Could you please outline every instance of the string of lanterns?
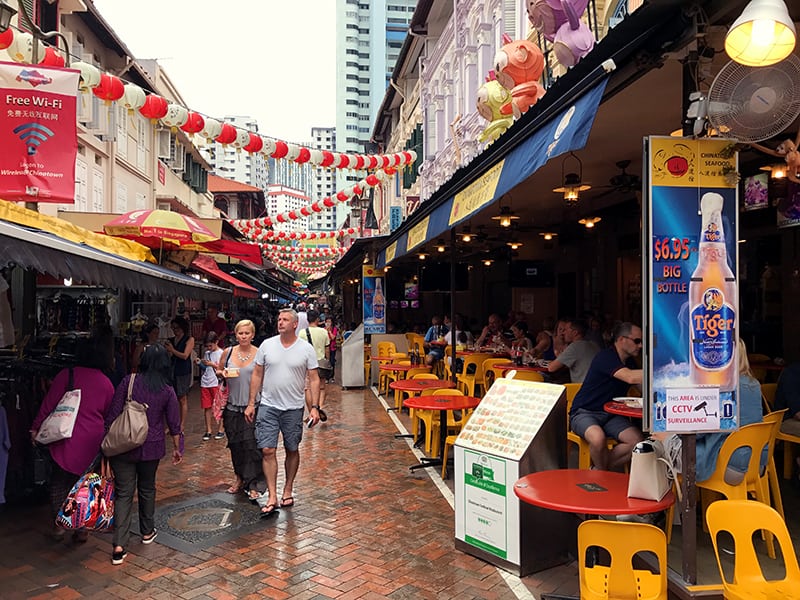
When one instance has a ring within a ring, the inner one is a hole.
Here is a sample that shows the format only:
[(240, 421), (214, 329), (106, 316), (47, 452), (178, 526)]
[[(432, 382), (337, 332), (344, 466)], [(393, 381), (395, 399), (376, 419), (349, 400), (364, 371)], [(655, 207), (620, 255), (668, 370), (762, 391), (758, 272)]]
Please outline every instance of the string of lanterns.
[(263, 252), (275, 252), (279, 255), (282, 253), (291, 253), (300, 256), (328, 256), (341, 255), (347, 252), (347, 248), (341, 247), (330, 247), (310, 248), (287, 246), (276, 244), (260, 244), (261, 248)]
[[(262, 237), (265, 232), (263, 228), (272, 226), (277, 223), (286, 223), (290, 221), (311, 216), (312, 212), (320, 212), (326, 208), (333, 208), (336, 202), (348, 202), (355, 196), (362, 194), (367, 187), (375, 187), (388, 178), (389, 174), (385, 171), (381, 170), (364, 178), (354, 185), (339, 192), (334, 196), (328, 196), (321, 201), (316, 201), (299, 209), (281, 213), (273, 217), (269, 216), (252, 219), (233, 219), (228, 222), (253, 241), (261, 241), (268, 238)], [(297, 239), (297, 235), (293, 238), (290, 232), (287, 237), (291, 239)]]
[[(189, 135), (198, 134), (210, 142), (215, 141), (251, 153), (260, 153), (275, 159), (286, 159), (300, 164), (309, 163), (317, 167), (371, 171), (378, 169), (386, 170), (400, 168), (410, 165), (417, 159), (414, 150), (388, 154), (349, 154), (317, 149), (286, 142), (272, 137), (263, 136), (220, 120), (204, 116), (181, 105), (169, 102), (166, 98), (154, 93), (147, 93), (140, 87), (132, 83), (126, 83), (117, 76), (102, 72), (92, 64), (81, 61), (71, 63), (70, 68), (80, 71), (79, 93), (85, 95), (92, 94), (109, 105), (119, 102), (132, 114), (138, 112), (154, 124), (159, 122), (174, 130), (180, 129)], [(13, 61), (29, 64), (32, 60), (34, 43), (44, 50), (44, 55), (39, 64), (44, 66), (65, 67), (65, 59), (58, 49), (50, 46), (44, 47), (41, 41), (35, 40), (31, 34), (9, 28), (0, 37), (0, 49), (7, 49)]]
[[(266, 230), (260, 234), (260, 239), (277, 239), (282, 240), (284, 239), (299, 240), (311, 239), (310, 240), (318, 239), (322, 240), (332, 238), (342, 237), (355, 234), (357, 230), (354, 228), (349, 228), (336, 231), (324, 232), (293, 232)], [(257, 226), (254, 222), (259, 219), (253, 219), (249, 225), (251, 228)], [(243, 222), (247, 220), (239, 220), (239, 222)], [(233, 225), (233, 220), (229, 222)]]
[(303, 265), (299, 265), (295, 263), (281, 259), (275, 259), (273, 262), (279, 266), (300, 274), (308, 274), (308, 275), (320, 273), (326, 273), (335, 263), (335, 261), (329, 261), (322, 263), (307, 266)]

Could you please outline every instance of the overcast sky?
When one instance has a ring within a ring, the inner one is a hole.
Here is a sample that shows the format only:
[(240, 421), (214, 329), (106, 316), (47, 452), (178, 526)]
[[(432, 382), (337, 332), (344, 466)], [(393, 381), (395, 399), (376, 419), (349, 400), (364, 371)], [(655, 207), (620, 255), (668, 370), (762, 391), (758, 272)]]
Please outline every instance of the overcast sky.
[(260, 133), (288, 141), (305, 142), (309, 140), (311, 127), (335, 127), (335, 0), (138, 0), (134, 2), (118, 0), (94, 0), (94, 4), (135, 56), (144, 59), (156, 58), (165, 69), (190, 109), (219, 119), (227, 115), (245, 115), (257, 118)]

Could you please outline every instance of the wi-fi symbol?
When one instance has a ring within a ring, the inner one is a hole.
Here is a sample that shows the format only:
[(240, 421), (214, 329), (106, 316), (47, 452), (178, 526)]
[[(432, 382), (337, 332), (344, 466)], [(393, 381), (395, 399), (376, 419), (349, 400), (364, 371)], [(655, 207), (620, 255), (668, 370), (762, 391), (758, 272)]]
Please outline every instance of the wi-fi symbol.
[(20, 139), (27, 144), (27, 151), (28, 155), (35, 155), (40, 144), (47, 140), (55, 135), (53, 131), (47, 127), (38, 123), (31, 122), (20, 125), (13, 129), (13, 133), (17, 134)]

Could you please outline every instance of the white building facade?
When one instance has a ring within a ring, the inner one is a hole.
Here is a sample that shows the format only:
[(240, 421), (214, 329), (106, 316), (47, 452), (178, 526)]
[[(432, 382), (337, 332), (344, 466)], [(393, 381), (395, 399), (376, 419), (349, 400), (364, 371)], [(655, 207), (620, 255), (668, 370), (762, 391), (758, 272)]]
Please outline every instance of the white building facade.
[[(336, 193), (336, 179), (335, 170), (324, 168), (315, 168), (311, 174), (311, 195), (312, 201), (319, 201)], [(336, 132), (334, 127), (315, 127), (311, 129), (312, 147), (322, 150), (332, 151), (336, 149)], [(315, 231), (331, 231), (337, 228), (337, 217), (335, 208), (318, 213), (314, 213), (310, 219), (310, 230)]]
[[(264, 190), (268, 184), (267, 164), (264, 156), (261, 152), (254, 153), (238, 150), (233, 146), (221, 144), (218, 142), (214, 142), (204, 150), (214, 173), (220, 176)], [(254, 118), (246, 116), (225, 116), (224, 121), (238, 127), (255, 133), (259, 131), (257, 122)]]
[[(301, 190), (285, 186), (274, 184), (267, 185), (265, 196), (265, 202), (266, 214), (271, 215), (275, 215), (292, 211), (298, 211), (302, 208), (308, 206), (311, 202), (309, 196)], [(309, 218), (304, 217), (282, 223), (276, 222), (273, 226), (274, 231), (295, 232), (307, 231), (309, 227)]]

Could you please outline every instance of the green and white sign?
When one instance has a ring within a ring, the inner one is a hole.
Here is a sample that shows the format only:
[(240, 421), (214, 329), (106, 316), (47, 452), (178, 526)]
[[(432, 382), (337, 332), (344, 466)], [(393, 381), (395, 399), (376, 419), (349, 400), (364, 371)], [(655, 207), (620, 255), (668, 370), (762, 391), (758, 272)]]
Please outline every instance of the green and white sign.
[(464, 541), (487, 552), (504, 559), (509, 559), (509, 537), (507, 523), (509, 504), (509, 493), (513, 493), (509, 486), (507, 470), (509, 464), (516, 468), (515, 462), (465, 449), (463, 477), (459, 482), (462, 487), (464, 501), (462, 518)]

